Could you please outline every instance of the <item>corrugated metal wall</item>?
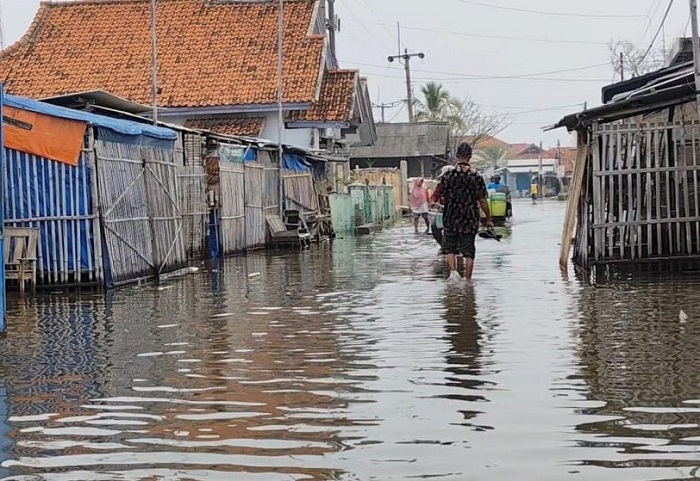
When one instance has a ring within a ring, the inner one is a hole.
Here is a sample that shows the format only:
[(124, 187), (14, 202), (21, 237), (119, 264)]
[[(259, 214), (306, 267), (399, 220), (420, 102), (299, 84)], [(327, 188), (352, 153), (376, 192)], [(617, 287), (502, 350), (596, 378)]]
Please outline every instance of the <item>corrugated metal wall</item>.
[(97, 242), (97, 230), (96, 217), (93, 212), (92, 183), (89, 155), (84, 151), (76, 167), (10, 149), (4, 149), (5, 156), (4, 181), (4, 203), (5, 225), (16, 227), (32, 227), (40, 229), (40, 238), (38, 243), (37, 280), (39, 284), (93, 284), (102, 282), (102, 267), (97, 253), (100, 248)]

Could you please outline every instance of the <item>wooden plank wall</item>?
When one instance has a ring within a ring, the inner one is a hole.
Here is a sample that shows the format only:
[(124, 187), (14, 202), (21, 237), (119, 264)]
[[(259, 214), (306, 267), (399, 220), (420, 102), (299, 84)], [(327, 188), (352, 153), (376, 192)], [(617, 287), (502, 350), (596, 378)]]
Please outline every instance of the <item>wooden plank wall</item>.
[(285, 170), (283, 174), (285, 193), (285, 208), (289, 210), (298, 210), (301, 212), (311, 212), (315, 213), (319, 212), (319, 204), (314, 185), (313, 178), (311, 173), (301, 173)]
[(700, 255), (700, 214), (697, 185), (700, 166), (700, 130), (697, 124), (686, 124), (672, 122), (629, 125), (607, 125), (594, 128), (591, 141), (592, 163), (590, 201), (592, 205), (592, 238), (588, 240), (592, 245), (593, 260), (597, 262), (626, 261), (690, 257)]
[(587, 133), (584, 131), (577, 133), (577, 152), (573, 177), (570, 189), (565, 220), (562, 234), (560, 256), (560, 267), (564, 270), (568, 270), (569, 258), (574, 233), (577, 223), (577, 218), (580, 221), (579, 213), (583, 186), (586, 181), (585, 175), (588, 157), (588, 150)]

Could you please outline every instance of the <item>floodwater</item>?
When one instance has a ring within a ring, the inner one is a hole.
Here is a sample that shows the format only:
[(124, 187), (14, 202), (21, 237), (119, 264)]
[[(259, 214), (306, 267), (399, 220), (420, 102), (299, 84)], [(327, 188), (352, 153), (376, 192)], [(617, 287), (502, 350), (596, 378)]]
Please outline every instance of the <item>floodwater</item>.
[(479, 239), (474, 286), (448, 286), (436, 246), (429, 236), (414, 235), (408, 225), (360, 239), (339, 239), (333, 247), (301, 253), (255, 255), (223, 262), (218, 273), (207, 270), (160, 285), (127, 288), (108, 296), (50, 293), (24, 303), (10, 302), (8, 337), (0, 342), (0, 478), (30, 480), (358, 480), (664, 480), (700, 478), (700, 283), (691, 280), (642, 282), (592, 288), (560, 274), (557, 263), (564, 204), (553, 202), (535, 206), (517, 202), (512, 235), (501, 243)]

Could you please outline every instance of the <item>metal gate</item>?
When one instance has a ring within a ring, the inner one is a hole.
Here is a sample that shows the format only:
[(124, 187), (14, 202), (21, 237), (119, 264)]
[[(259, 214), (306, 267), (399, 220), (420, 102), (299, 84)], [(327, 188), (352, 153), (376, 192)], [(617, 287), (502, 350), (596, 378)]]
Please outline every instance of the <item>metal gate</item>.
[(101, 208), (100, 218), (107, 255), (104, 261), (108, 282), (112, 285), (119, 285), (145, 277), (150, 277), (184, 265), (186, 260), (179, 203), (177, 173), (172, 150), (147, 148), (136, 145), (97, 141), (95, 145), (99, 184), (98, 188)]
[(246, 225), (245, 212), (245, 180), (245, 169), (243, 163), (226, 162), (222, 160), (220, 164), (220, 223), (221, 246), (223, 255), (229, 255), (243, 252), (246, 247), (245, 229)]
[(266, 240), (266, 235), (267, 229), (264, 215), (263, 196), (263, 192), (264, 176), (265, 170), (263, 166), (254, 164), (245, 164), (245, 211), (246, 249), (253, 249), (265, 246)]

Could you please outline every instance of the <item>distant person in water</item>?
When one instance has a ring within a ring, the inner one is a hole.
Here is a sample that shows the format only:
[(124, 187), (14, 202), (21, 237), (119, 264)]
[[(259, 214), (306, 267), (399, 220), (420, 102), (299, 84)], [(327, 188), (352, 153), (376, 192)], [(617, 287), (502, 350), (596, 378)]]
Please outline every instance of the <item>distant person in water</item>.
[(539, 191), (539, 186), (536, 179), (533, 179), (533, 180), (530, 187), (530, 191), (531, 197), (533, 204), (537, 202)]
[(459, 279), (456, 255), (461, 254), (464, 258), (465, 271), (464, 277), (471, 280), (476, 252), (475, 239), (479, 229), (480, 219), (480, 208), (484, 211), (486, 218), (486, 227), (490, 229), (494, 227), (491, 217), (487, 196), (486, 184), (483, 178), (470, 164), (472, 149), (468, 143), (462, 143), (456, 151), (457, 163), (455, 170), (446, 172), (442, 178), (440, 191), (441, 203), (444, 207), (443, 226), (443, 249), (446, 254), (451, 279)]
[(421, 178), (415, 181), (410, 198), (410, 207), (412, 212), (415, 232), (419, 233), (419, 221), (421, 217), (423, 218), (426, 226), (426, 234), (430, 234), (429, 209), (429, 194), (427, 190), (424, 186), (424, 179)]

